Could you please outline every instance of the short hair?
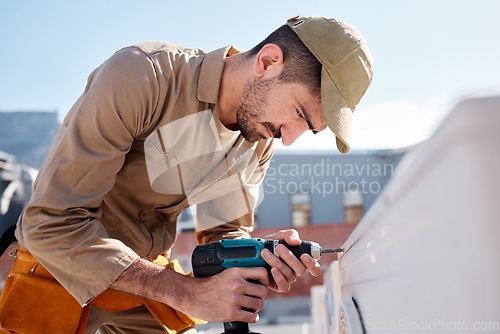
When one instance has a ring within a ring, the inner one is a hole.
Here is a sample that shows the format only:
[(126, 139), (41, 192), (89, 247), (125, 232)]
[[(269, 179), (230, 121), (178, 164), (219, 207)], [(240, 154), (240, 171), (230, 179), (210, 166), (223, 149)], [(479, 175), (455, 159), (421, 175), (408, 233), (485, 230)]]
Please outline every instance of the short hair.
[(279, 78), (282, 82), (289, 83), (297, 83), (304, 84), (313, 95), (320, 95), (321, 89), (321, 73), (322, 65), (303, 43), (294, 31), (289, 26), (285, 24), (273, 32), (264, 40), (250, 50), (248, 56), (251, 57), (255, 55), (267, 44), (271, 43), (275, 44), (281, 48), (283, 54), (284, 64), (284, 68)]

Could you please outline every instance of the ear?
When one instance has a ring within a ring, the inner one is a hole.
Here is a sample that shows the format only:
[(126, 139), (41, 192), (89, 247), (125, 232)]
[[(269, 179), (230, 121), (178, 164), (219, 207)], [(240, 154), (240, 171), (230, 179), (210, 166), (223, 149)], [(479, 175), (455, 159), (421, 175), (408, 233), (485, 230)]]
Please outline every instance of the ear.
[(275, 44), (270, 43), (263, 46), (257, 54), (255, 58), (253, 70), (253, 74), (258, 78), (270, 79), (282, 73), (283, 67), (283, 54), (281, 48)]

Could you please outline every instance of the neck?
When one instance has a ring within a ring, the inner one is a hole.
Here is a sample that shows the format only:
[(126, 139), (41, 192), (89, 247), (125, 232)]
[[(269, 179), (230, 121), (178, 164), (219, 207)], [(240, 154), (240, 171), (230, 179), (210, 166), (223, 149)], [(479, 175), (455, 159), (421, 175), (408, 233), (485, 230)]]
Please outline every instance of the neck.
[(227, 128), (231, 130), (239, 130), (237, 123), (237, 118), (236, 116), (244, 83), (247, 78), (246, 72), (247, 64), (244, 60), (245, 53), (240, 53), (226, 58), (225, 61), (221, 81), (218, 100), (219, 104), (219, 118), (221, 123)]

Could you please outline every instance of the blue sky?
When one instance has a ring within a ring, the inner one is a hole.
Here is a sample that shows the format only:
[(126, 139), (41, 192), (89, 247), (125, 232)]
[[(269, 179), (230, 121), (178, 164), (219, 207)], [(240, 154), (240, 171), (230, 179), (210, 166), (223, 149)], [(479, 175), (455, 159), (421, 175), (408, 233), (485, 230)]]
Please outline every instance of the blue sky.
[[(353, 148), (383, 148), (409, 145), (426, 138), (458, 101), (466, 97), (484, 94), (500, 94), (500, 19), (500, 1), (496, 0), (430, 0), (408, 1), (393, 0), (307, 1), (178, 1), (154, 0), (147, 1), (111, 0), (66, 1), (0, 0), (0, 111), (21, 111), (25, 110), (58, 111), (62, 119), (84, 89), (86, 80), (91, 71), (121, 47), (143, 41), (162, 40), (207, 51), (232, 43), (242, 51), (251, 48), (290, 17), (297, 15), (321, 15), (339, 18), (357, 27), (366, 40), (375, 61), (375, 75), (373, 83), (355, 113), (353, 141)], [(312, 147), (334, 149), (333, 135), (326, 131), (318, 136), (307, 135), (291, 147), (302, 148)]]

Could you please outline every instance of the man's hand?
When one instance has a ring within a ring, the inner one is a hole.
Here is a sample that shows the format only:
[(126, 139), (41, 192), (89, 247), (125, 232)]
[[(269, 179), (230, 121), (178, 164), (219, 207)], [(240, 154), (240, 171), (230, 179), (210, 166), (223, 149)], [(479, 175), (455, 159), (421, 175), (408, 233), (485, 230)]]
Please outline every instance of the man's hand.
[[(188, 315), (210, 322), (225, 321), (242, 321), (250, 323), (256, 323), (260, 317), (255, 313), (262, 309), (264, 300), (268, 292), (267, 288), (270, 284), (269, 277), (266, 269), (261, 267), (253, 268), (231, 268), (209, 278), (196, 278), (179, 274), (172, 270), (143, 259), (138, 259), (129, 266), (116, 281), (112, 284), (110, 288), (144, 297), (164, 303)], [(259, 281), (260, 283), (251, 283), (247, 280)]]
[[(298, 277), (304, 274), (307, 270), (314, 276), (319, 276), (321, 273), (321, 268), (318, 262), (308, 254), (303, 254), (299, 260), (285, 246), (280, 244), (276, 248), (279, 258), (266, 249), (262, 250), (261, 255), (271, 267), (271, 273), (273, 280), (271, 283), (270, 288), (278, 292), (286, 292), (290, 290), (290, 285), (295, 282)], [(297, 231), (292, 229), (288, 230), (283, 230), (266, 237), (268, 239), (285, 240), (288, 245), (297, 246), (302, 242)]]
[[(200, 291), (196, 296), (196, 302), (200, 305), (199, 310), (195, 310), (197, 317), (209, 321), (222, 321), (226, 322), (235, 321), (242, 321), (250, 323), (254, 323), (258, 321), (259, 317), (256, 312), (262, 309), (264, 303), (264, 299), (268, 294), (269, 278), (266, 269), (258, 267), (254, 268), (249, 268), (235, 267), (226, 270), (205, 280), (196, 290)], [(261, 284), (248, 282), (248, 280), (259, 280)]]

